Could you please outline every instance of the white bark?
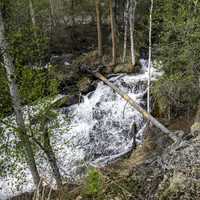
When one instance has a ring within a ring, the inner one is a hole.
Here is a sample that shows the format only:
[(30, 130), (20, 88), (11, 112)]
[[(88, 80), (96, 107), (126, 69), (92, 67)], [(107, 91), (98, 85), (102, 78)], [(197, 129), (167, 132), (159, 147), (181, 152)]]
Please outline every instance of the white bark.
[(135, 59), (135, 50), (134, 37), (135, 21), (135, 12), (137, 4), (137, 1), (135, 0), (131, 0), (130, 7), (129, 24), (130, 22), (130, 33), (131, 49), (131, 58), (132, 66), (134, 66), (136, 62)]
[(11, 98), (16, 117), (16, 122), (19, 129), (18, 131), (18, 135), (20, 139), (22, 142), (27, 163), (32, 174), (32, 175), (35, 185), (38, 185), (40, 181), (39, 173), (38, 173), (36, 165), (32, 148), (30, 143), (29, 138), (26, 133), (25, 122), (24, 124), (23, 114), (21, 106), (20, 98), (18, 93), (18, 89), (16, 81), (15, 72), (15, 66), (14, 66), (12, 57), (10, 55), (7, 50), (8, 46), (7, 42), (5, 38), (5, 33), (3, 19), (0, 10), (0, 48), (2, 55), (5, 69), (6, 69), (7, 76), (10, 93)]
[(101, 6), (100, 2), (101, 4), (100, 0), (96, 0), (96, 19), (97, 23), (96, 21), (97, 27), (98, 43), (98, 55), (101, 63), (102, 61), (102, 51), (103, 53), (102, 48), (102, 37), (101, 22), (101, 9), (100, 4)]
[(123, 59), (122, 60), (124, 64), (126, 56), (127, 50), (127, 43), (128, 29), (128, 22), (129, 8), (129, 0), (127, 0), (126, 7), (124, 13), (124, 42), (123, 55)]
[(115, 5), (115, 1), (111, 0), (109, 0), (110, 17), (111, 25), (112, 41), (112, 64), (113, 66), (116, 65), (116, 55), (117, 57), (116, 53), (117, 55), (116, 48), (116, 30), (115, 15), (114, 11)]
[(152, 20), (153, 4), (153, 0), (151, 0), (150, 14), (149, 17), (149, 51), (148, 66), (148, 81), (147, 96), (147, 112), (151, 113), (150, 112), (150, 92), (151, 76), (151, 64), (152, 48)]

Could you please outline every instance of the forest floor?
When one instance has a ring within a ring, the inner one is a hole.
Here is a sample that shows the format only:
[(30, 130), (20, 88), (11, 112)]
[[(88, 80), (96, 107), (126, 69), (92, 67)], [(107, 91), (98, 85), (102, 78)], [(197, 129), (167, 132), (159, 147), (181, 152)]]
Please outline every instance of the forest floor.
[[(169, 128), (176, 130), (184, 130), (185, 134), (180, 142), (174, 144), (169, 138), (157, 129), (152, 127), (146, 131), (143, 144), (138, 146), (131, 154), (124, 157), (112, 164), (104, 168), (96, 169), (97, 173), (93, 173), (89, 179), (87, 178), (79, 185), (65, 185), (62, 191), (52, 191), (50, 199), (61, 200), (142, 200), (199, 200), (200, 198), (200, 146), (200, 135), (188, 137), (186, 136), (190, 136), (190, 128), (193, 122), (193, 118), (188, 119), (183, 117), (170, 121)], [(13, 200), (27, 200), (32, 199), (33, 194), (27, 193), (11, 199)], [(49, 190), (47, 188), (47, 194), (49, 194)]]

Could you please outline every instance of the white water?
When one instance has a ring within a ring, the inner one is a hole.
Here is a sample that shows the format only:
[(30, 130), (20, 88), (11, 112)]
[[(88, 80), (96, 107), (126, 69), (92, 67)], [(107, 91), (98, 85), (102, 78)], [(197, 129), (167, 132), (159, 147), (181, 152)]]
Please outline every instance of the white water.
[[(99, 83), (95, 91), (83, 97), (83, 101), (79, 104), (60, 110), (58, 118), (59, 126), (53, 129), (52, 145), (55, 149), (60, 169), (63, 176), (69, 179), (77, 179), (83, 175), (87, 166), (91, 165), (100, 166), (104, 165), (122, 155), (130, 150), (132, 146), (132, 137), (130, 133), (130, 127), (134, 121), (137, 125), (138, 132), (137, 137), (137, 142), (140, 143), (142, 138), (142, 128), (144, 125), (144, 121), (141, 115), (131, 107), (118, 95), (113, 92), (112, 89), (107, 86), (102, 82)], [(6, 177), (0, 177), (0, 198), (5, 195), (10, 196), (25, 191), (29, 191), (33, 188), (33, 184), (30, 173), (26, 165), (17, 161), (16, 163), (17, 176), (12, 173), (8, 173)], [(119, 75), (110, 79), (111, 82), (124, 91), (139, 104), (145, 108), (144, 95), (145, 96), (148, 77), (148, 73), (144, 70), (140, 74), (134, 75)], [(48, 165), (44, 159), (41, 159), (41, 153), (39, 153), (37, 161), (41, 174), (48, 182), (53, 179), (49, 176), (50, 170)], [(155, 79), (156, 77), (161, 75), (161, 73), (152, 68), (152, 79)], [(7, 160), (14, 164), (13, 159)]]

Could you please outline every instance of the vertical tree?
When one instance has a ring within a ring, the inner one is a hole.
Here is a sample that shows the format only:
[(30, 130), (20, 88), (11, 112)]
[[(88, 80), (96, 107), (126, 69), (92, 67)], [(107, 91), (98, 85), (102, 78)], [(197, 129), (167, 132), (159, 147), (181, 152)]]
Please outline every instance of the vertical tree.
[(116, 65), (116, 55), (117, 57), (116, 52), (116, 26), (114, 14), (114, 4), (113, 0), (109, 0), (109, 4), (110, 16), (111, 27), (112, 39), (112, 65)]
[(18, 131), (17, 132), (23, 146), (25, 157), (26, 155), (26, 160), (32, 175), (33, 179), (34, 182), (36, 186), (38, 185), (40, 181), (40, 177), (37, 169), (33, 151), (31, 144), (29, 140), (29, 136), (27, 135), (24, 121), (20, 98), (18, 91), (17, 83), (16, 82), (15, 67), (13, 63), (13, 60), (8, 51), (8, 44), (5, 37), (5, 32), (3, 20), (2, 15), (0, 10), (0, 49), (2, 54), (4, 67), (5, 67), (8, 81), (10, 94), (12, 101), (12, 105), (14, 109), (16, 117), (16, 122), (18, 127)]
[(53, 28), (55, 26), (54, 15), (53, 3), (52, 0), (49, 0), (49, 4), (50, 14), (51, 28)]
[(130, 10), (129, 17), (130, 30), (130, 34), (131, 50), (131, 61), (132, 67), (134, 67), (136, 62), (135, 53), (134, 35), (135, 23), (135, 12), (137, 4), (137, 0), (130, 0), (130, 8), (129, 12)]
[(33, 27), (36, 27), (35, 12), (33, 7), (33, 3), (32, 0), (29, 0), (29, 5), (30, 15)]
[(151, 0), (151, 4), (149, 18), (149, 51), (148, 66), (148, 83), (147, 98), (147, 111), (150, 112), (150, 91), (151, 75), (151, 54), (152, 54), (151, 50), (152, 46), (151, 48), (152, 44), (152, 20), (153, 4), (153, 0)]
[(100, 62), (102, 62), (102, 38), (101, 23), (101, 11), (100, 4), (100, 0), (96, 0), (96, 16), (97, 26), (98, 42), (98, 54)]
[(128, 29), (128, 24), (129, 10), (129, 5), (130, 1), (129, 3), (130, 0), (127, 0), (126, 3), (126, 5), (124, 13), (124, 41), (123, 56), (123, 64), (125, 61), (127, 49), (127, 43)]

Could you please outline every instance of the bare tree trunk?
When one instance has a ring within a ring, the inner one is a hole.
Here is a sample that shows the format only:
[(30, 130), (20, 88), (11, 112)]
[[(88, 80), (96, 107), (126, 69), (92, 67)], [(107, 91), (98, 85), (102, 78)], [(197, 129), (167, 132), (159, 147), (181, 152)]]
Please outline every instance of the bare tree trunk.
[(50, 13), (51, 27), (52, 28), (55, 26), (54, 15), (53, 3), (52, 0), (49, 0)]
[(58, 188), (62, 188), (62, 180), (58, 165), (57, 166), (57, 162), (54, 152), (50, 143), (49, 132), (48, 133), (48, 128), (46, 127), (44, 131), (44, 151), (47, 157), (50, 164), (51, 168), (53, 172), (54, 177), (56, 181), (57, 186)]
[(29, 0), (29, 5), (30, 15), (33, 27), (36, 27), (35, 12), (34, 11), (33, 4), (32, 0)]
[(135, 52), (134, 37), (135, 21), (135, 12), (137, 4), (137, 1), (135, 0), (131, 0), (130, 7), (129, 19), (130, 29), (130, 33), (131, 49), (131, 61), (132, 67), (134, 67), (136, 62), (135, 56)]
[(111, 24), (112, 40), (112, 65), (116, 65), (116, 29), (115, 24), (116, 26), (114, 15), (114, 5), (113, 0), (109, 0), (110, 17)]
[(73, 28), (76, 22), (75, 21), (74, 8), (74, 0), (71, 0), (71, 16), (72, 24), (72, 28)]
[(152, 51), (151, 53), (152, 49), (151, 50), (152, 46), (152, 20), (153, 4), (153, 0), (151, 0), (150, 14), (149, 17), (149, 51), (148, 66), (148, 81), (147, 96), (147, 112), (150, 112), (150, 92), (151, 76), (151, 59)]
[(33, 151), (32, 148), (28, 135), (26, 134), (26, 130), (24, 122), (20, 99), (18, 92), (17, 84), (15, 78), (16, 80), (15, 71), (15, 66), (14, 66), (12, 57), (10, 55), (7, 50), (8, 46), (8, 45), (5, 38), (5, 33), (3, 19), (0, 10), (0, 48), (2, 52), (4, 62), (4, 66), (6, 70), (7, 74), (7, 78), (8, 80), (10, 93), (16, 117), (16, 122), (19, 129), (18, 132), (18, 136), (22, 142), (27, 163), (31, 172), (33, 179), (34, 182), (36, 186), (38, 185), (40, 181), (40, 177), (37, 169)]
[(176, 134), (174, 134), (169, 130), (162, 124), (149, 113), (145, 110), (139, 105), (129, 96), (123, 91), (117, 87), (102, 75), (99, 72), (93, 71), (90, 69), (84, 66), (81, 67), (83, 68), (81, 68), (83, 72), (91, 73), (92, 75), (101, 80), (110, 87), (126, 101), (135, 109), (143, 115), (143, 117), (149, 121), (158, 128), (169, 136), (173, 141), (177, 141), (177, 137)]
[(126, 5), (126, 7), (124, 13), (124, 42), (123, 55), (123, 59), (122, 60), (124, 64), (126, 56), (127, 50), (127, 43), (128, 29), (128, 21), (129, 7), (129, 0), (127, 0)]
[(102, 51), (103, 53), (102, 48), (102, 38), (101, 23), (101, 11), (100, 4), (100, 0), (96, 0), (96, 11), (97, 25), (98, 41), (98, 54), (100, 62), (102, 62)]

